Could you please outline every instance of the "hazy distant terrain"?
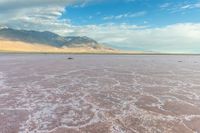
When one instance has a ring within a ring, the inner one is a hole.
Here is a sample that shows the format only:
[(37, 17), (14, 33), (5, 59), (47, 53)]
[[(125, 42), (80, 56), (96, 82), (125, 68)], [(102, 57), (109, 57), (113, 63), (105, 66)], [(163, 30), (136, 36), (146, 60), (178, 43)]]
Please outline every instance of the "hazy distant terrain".
[(19, 41), (30, 43), (43, 44), (52, 46), (57, 47), (65, 47), (63, 46), (70, 47), (75, 47), (86, 46), (96, 48), (100, 47), (100, 45), (94, 40), (85, 36), (82, 37), (78, 36), (66, 36), (66, 37), (47, 31), (42, 32), (38, 31), (19, 30), (18, 30), (6, 28), (3, 29), (0, 29), (0, 38), (4, 38), (8, 40)]
[(115, 50), (111, 48), (103, 46), (94, 40), (90, 38), (83, 36), (85, 37), (75, 36), (71, 36), (63, 37), (51, 32), (28, 31), (24, 30), (5, 29), (1, 29), (0, 32), (0, 51), (11, 52), (41, 52), (62, 53), (116, 53), (120, 52), (119, 50)]
[[(123, 55), (78, 55), (24, 54), (0, 54), (0, 132), (3, 133), (95, 133), (200, 133), (200, 126), (200, 56), (163, 56)], [(68, 60), (69, 56), (73, 57), (73, 60)]]
[(0, 52), (28, 52), (45, 53), (120, 53), (120, 51), (107, 48), (95, 48), (87, 46), (81, 47), (56, 47), (48, 45), (40, 44), (36, 44), (24, 42), (19, 41), (1, 40), (0, 41)]

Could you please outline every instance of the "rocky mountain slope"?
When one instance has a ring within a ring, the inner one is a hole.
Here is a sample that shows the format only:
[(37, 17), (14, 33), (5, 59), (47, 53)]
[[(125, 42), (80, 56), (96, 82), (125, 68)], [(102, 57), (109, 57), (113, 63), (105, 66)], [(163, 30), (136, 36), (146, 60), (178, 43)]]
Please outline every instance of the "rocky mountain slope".
[(0, 29), (0, 38), (3, 39), (14, 41), (18, 41), (23, 42), (35, 44), (42, 44), (51, 46), (59, 48), (64, 47), (89, 47), (97, 49), (101, 47), (101, 45), (96, 41), (88, 37), (84, 36), (83, 37), (79, 36), (61, 36), (57, 34), (50, 32), (47, 31), (43, 32), (36, 31), (18, 30), (7, 28), (3, 28), (5, 29)]

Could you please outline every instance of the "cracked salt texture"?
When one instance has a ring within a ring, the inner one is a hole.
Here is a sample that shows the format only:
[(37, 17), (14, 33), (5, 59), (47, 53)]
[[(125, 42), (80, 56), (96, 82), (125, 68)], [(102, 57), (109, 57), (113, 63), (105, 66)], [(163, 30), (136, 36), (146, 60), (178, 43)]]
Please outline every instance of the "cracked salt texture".
[(170, 133), (191, 133), (200, 132), (200, 72), (199, 56), (152, 56), (140, 56), (94, 55), (72, 55), (76, 60), (70, 61), (66, 60), (66, 55), (23, 55), (18, 54), (8, 55), (1, 54), (0, 57), (0, 62), (4, 62), (0, 66), (0, 132), (5, 133), (15, 132), (24, 133), (67, 133), (65, 132), (80, 133), (85, 132), (94, 133), (98, 132), (105, 133), (138, 133), (142, 132), (147, 133), (151, 132)]

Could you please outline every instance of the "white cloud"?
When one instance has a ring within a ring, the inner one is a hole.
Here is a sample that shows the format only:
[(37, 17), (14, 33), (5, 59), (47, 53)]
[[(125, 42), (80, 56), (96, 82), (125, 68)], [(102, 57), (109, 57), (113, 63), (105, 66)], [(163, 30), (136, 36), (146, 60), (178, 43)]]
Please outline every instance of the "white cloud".
[(160, 8), (164, 9), (169, 7), (171, 4), (172, 3), (164, 3), (160, 5)]
[(111, 24), (105, 25), (93, 25), (82, 27), (77, 27), (75, 35), (86, 35), (88, 36), (96, 39), (102, 43), (105, 43), (112, 44), (117, 47), (132, 49), (139, 49), (148, 51), (169, 52), (200, 52), (200, 37), (199, 39), (200, 31), (200, 22), (199, 24), (187, 23), (183, 23), (179, 24), (175, 24), (160, 28), (147, 28), (134, 25), (130, 25), (126, 24), (118, 25)]
[(189, 10), (193, 9), (197, 9), (199, 8), (200, 10), (200, 2), (188, 1), (182, 1), (184, 2), (172, 3), (164, 3), (160, 5), (160, 8), (163, 9), (167, 10), (173, 13), (176, 12), (180, 12)]
[(142, 11), (138, 12), (132, 13), (127, 13), (114, 16), (107, 16), (103, 18), (104, 20), (117, 19), (130, 18), (140, 17), (146, 15), (146, 11)]
[(58, 0), (7, 0), (1, 0), (0, 3), (0, 13), (1, 11), (0, 18), (0, 25), (6, 26), (12, 28), (18, 29), (39, 30), (62, 31), (60, 30), (66, 29), (65, 32), (71, 32), (72, 28), (71, 30), (70, 20), (62, 20), (58, 19), (62, 14), (65, 10), (66, 5), (81, 3), (85, 3), (87, 1), (91, 1), (89, 0)]
[(179, 8), (184, 9), (189, 9), (200, 8), (200, 2), (196, 3), (190, 4), (188, 4), (183, 5)]
[[(95, 25), (77, 26), (71, 25), (70, 20), (62, 19), (63, 20), (58, 19), (62, 14), (65, 10), (66, 5), (73, 4), (78, 1), (72, 0), (42, 0), (44, 1), (38, 0), (0, 0), (0, 12), (1, 10), (0, 19), (0, 28), (4, 27), (8, 27), (20, 29), (36, 30), (45, 31), (45, 30), (52, 31), (58, 33), (62, 35), (78, 35), (87, 36), (93, 38), (102, 43), (110, 44), (116, 47), (126, 48), (133, 49), (138, 49), (151, 51), (170, 52), (200, 52), (200, 24), (188, 23), (176, 24), (163, 27), (159, 28), (151, 28), (143, 26), (132, 25), (128, 24), (107, 24)], [(137, 17), (145, 14), (145, 12), (141, 13), (133, 13), (123, 14), (116, 16), (112, 16), (119, 19), (125, 17)], [(84, 0), (80, 0), (77, 2), (85, 2)], [(197, 7), (199, 5), (194, 5)]]

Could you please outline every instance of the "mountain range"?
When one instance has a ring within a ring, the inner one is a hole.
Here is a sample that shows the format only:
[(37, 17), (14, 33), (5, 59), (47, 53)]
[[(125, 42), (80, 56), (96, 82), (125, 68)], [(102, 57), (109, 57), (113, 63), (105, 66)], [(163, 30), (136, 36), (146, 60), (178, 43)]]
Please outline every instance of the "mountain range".
[(52, 46), (57, 47), (65, 47), (63, 46), (70, 47), (79, 47), (86, 46), (95, 48), (99, 46), (98, 42), (88, 37), (84, 36), (83, 37), (79, 36), (68, 36), (64, 37), (54, 33), (47, 31), (42, 32), (36, 31), (18, 30), (7, 28), (5, 28), (0, 30), (0, 38), (8, 39), (14, 41), (20, 41), (24, 42), (31, 43), (43, 44)]
[(74, 51), (75, 53), (80, 51), (89, 52), (112, 52), (117, 51), (111, 48), (104, 46), (100, 44), (96, 41), (95, 40), (85, 36), (61, 36), (57, 34), (47, 31), (41, 32), (39, 31), (19, 30), (8, 28), (2, 28), (4, 29), (0, 29), (0, 51), (2, 51), (27, 52), (72, 52)]
[(0, 52), (18, 52), (22, 53), (26, 52), (30, 53), (102, 53), (127, 54), (140, 54), (145, 52), (139, 51), (124, 51), (111, 48), (103, 45), (97, 42), (97, 41), (86, 36), (61, 36), (52, 32), (46, 31), (40, 32), (42, 31), (24, 30), (19, 30), (8, 28), (0, 28)]

